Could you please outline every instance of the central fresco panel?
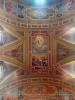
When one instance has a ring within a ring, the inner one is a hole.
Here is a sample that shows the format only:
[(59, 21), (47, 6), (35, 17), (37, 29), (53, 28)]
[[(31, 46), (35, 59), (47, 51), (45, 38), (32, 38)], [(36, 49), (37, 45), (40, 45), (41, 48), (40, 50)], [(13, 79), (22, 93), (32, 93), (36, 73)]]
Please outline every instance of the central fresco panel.
[(31, 62), (32, 70), (35, 71), (40, 72), (41, 70), (45, 70), (44, 71), (48, 69), (49, 62), (48, 64), (49, 61), (48, 52), (49, 47), (48, 49), (48, 47), (49, 43), (48, 45), (49, 41), (49, 39), (47, 31), (34, 31), (32, 32), (31, 41), (31, 54), (32, 52), (31, 57)]
[(54, 10), (52, 8), (51, 10), (47, 8), (29, 8), (27, 12), (27, 15), (31, 17), (33, 19), (48, 19), (48, 18), (51, 14), (53, 17)]
[(37, 32), (33, 34), (32, 35), (32, 53), (38, 54), (39, 53), (48, 53), (48, 37), (47, 33)]

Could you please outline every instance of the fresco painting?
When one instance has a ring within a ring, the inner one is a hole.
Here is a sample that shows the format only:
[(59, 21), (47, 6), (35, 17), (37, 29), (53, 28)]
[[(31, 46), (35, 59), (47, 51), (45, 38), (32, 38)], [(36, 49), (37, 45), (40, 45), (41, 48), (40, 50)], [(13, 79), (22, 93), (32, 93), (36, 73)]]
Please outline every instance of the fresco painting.
[(48, 19), (50, 12), (49, 14), (49, 9), (45, 8), (41, 8), (35, 9), (37, 8), (30, 8), (32, 9), (28, 9), (28, 11), (27, 15), (31, 17), (33, 19)]
[(32, 55), (32, 66), (36, 68), (34, 69), (39, 69), (41, 67), (48, 67), (48, 55), (42, 54), (44, 55)]
[(32, 32), (32, 53), (35, 54), (39, 54), (40, 52), (40, 54), (44, 53), (48, 53), (48, 36), (47, 32), (42, 32), (34, 31), (36, 32)]
[(48, 51), (48, 37), (46, 36), (40, 35), (36, 35), (38, 36), (33, 36), (32, 39), (32, 53), (47, 53)]
[(48, 59), (48, 48), (49, 50), (48, 45), (48, 33), (45, 31), (34, 31), (33, 33), (32, 31), (31, 42), (31, 49), (32, 53), (31, 56), (31, 61), (32, 71), (37, 71), (42, 72), (44, 69), (44, 71), (47, 70), (48, 66), (48, 62), (49, 64)]
[(24, 5), (21, 4), (17, 2), (9, 0), (5, 0), (5, 9), (7, 12), (12, 14), (15, 15), (20, 18), (24, 18)]

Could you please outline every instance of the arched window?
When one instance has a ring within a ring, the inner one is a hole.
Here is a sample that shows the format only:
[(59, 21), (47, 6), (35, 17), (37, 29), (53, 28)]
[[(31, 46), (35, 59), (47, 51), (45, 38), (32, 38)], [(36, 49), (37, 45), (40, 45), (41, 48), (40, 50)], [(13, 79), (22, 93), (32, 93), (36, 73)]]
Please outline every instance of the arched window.
[(4, 34), (4, 30), (2, 26), (0, 26), (0, 46), (2, 46), (3, 45), (5, 41), (4, 40), (5, 35)]
[(3, 70), (4, 70), (3, 65), (3, 61), (0, 61), (0, 81), (3, 77), (3, 73), (4, 75)]

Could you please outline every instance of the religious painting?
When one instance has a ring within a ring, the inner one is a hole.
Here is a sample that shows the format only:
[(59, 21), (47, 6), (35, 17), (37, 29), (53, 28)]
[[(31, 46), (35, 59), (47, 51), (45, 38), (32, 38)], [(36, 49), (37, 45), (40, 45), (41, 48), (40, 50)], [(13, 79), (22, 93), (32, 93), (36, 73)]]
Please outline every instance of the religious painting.
[(51, 86), (50, 86), (47, 84), (40, 84), (42, 85), (39, 84), (35, 85), (37, 84), (33, 85), (26, 86), (25, 90), (24, 88), (24, 93), (26, 93), (30, 94), (31, 93), (35, 95), (36, 94), (42, 94), (40, 93), (45, 94), (57, 94), (57, 91), (55, 87)]
[(44, 68), (48, 67), (48, 55), (46, 54), (41, 55), (43, 54), (39, 55), (41, 54), (35, 55), (34, 53), (32, 56), (32, 67), (36, 69), (39, 69), (43, 67)]
[(48, 19), (50, 12), (49, 14), (49, 9), (47, 8), (37, 8), (39, 9), (34, 8), (30, 8), (26, 10), (29, 10), (27, 11), (27, 15), (31, 17), (33, 19)]
[(24, 18), (25, 11), (24, 6), (25, 5), (19, 4), (18, 5), (18, 17), (20, 18)]
[(68, 2), (65, 2), (65, 1), (62, 3), (57, 4), (56, 7), (56, 12), (62, 14), (63, 14), (69, 11), (69, 10), (73, 10), (75, 7), (75, 0), (68, 0)]
[(20, 18), (24, 18), (24, 5), (19, 3), (15, 1), (9, 0), (5, 0), (5, 10), (10, 13), (15, 15)]
[(41, 53), (48, 53), (48, 36), (44, 35), (40, 33), (38, 33), (34, 36), (32, 36), (32, 53), (36, 54)]
[(13, 5), (12, 4), (11, 0), (5, 0), (5, 10), (8, 12), (12, 12)]
[(71, 10), (75, 9), (75, 0), (69, 0), (65, 5), (65, 7), (68, 11)]
[(18, 3), (14, 2), (16, 1), (9, 0), (5, 0), (5, 9), (7, 12), (12, 14), (17, 15), (18, 11)]
[(32, 71), (34, 72), (38, 71), (37, 72), (41, 73), (45, 73), (47, 70), (49, 63), (48, 59), (49, 55), (48, 57), (48, 52), (49, 46), (48, 45), (49, 41), (49, 37), (47, 31), (34, 31), (33, 33), (32, 31), (31, 43), (31, 47), (32, 55), (31, 53), (32, 57), (31, 55), (31, 61)]

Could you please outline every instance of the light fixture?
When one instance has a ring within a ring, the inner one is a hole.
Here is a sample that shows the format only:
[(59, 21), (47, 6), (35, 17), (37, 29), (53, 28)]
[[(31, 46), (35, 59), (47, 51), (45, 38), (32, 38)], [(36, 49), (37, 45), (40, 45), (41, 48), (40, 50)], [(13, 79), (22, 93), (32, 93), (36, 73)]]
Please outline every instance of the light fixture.
[(35, 5), (40, 6), (40, 7), (46, 5), (46, 0), (34, 0)]

